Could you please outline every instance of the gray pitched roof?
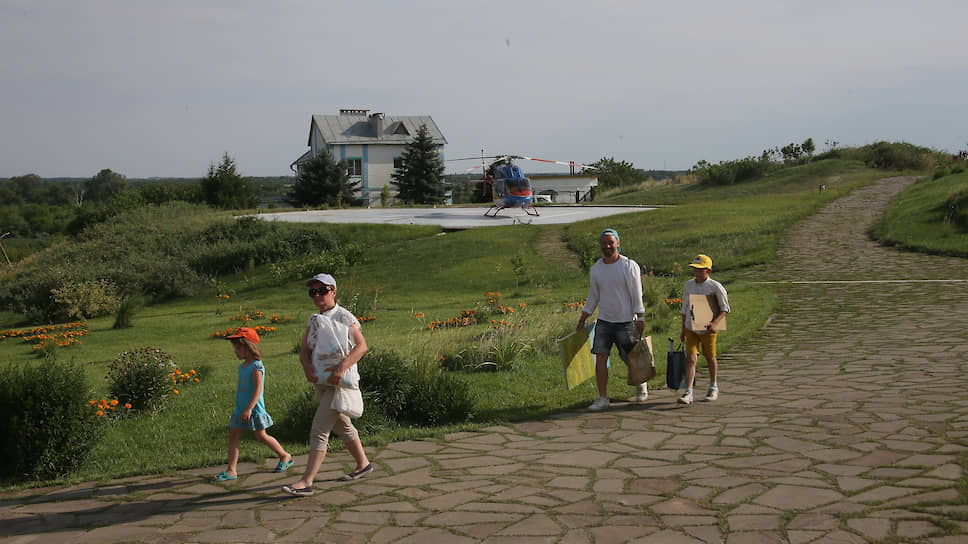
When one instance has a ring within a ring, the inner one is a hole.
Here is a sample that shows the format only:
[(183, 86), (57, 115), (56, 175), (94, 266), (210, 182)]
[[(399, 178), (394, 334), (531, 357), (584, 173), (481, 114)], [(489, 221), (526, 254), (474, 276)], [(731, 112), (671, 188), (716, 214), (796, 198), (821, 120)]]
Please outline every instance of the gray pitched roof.
[(421, 125), (426, 125), (431, 137), (436, 144), (447, 144), (446, 140), (434, 121), (430, 116), (398, 116), (384, 115), (382, 134), (378, 136), (368, 116), (364, 115), (343, 115), (313, 115), (311, 125), (317, 126), (326, 144), (376, 143), (399, 144), (406, 144), (411, 142)]

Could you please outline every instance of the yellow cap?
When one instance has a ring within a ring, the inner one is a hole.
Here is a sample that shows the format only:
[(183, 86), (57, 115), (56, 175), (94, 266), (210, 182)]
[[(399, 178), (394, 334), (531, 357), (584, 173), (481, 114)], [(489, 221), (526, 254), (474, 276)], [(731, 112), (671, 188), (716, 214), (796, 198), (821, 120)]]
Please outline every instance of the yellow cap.
[(704, 269), (712, 269), (712, 262), (711, 258), (703, 254), (698, 254), (695, 258), (689, 265), (690, 267)]

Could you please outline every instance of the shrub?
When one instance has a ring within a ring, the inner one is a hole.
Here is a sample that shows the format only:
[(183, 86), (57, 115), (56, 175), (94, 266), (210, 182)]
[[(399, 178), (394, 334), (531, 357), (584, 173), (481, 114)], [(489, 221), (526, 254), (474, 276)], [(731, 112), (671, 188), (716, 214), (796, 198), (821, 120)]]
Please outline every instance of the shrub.
[(121, 303), (114, 284), (104, 279), (99, 279), (94, 281), (68, 282), (50, 291), (54, 302), (65, 306), (67, 317), (71, 319), (80, 319), (97, 317), (116, 311)]
[(718, 164), (711, 164), (703, 160), (698, 163), (693, 167), (692, 171), (697, 177), (700, 183), (710, 185), (730, 185), (750, 180), (765, 175), (776, 165), (769, 158), (769, 154), (759, 158), (748, 157), (738, 160), (722, 161)]
[(0, 376), (0, 418), (4, 431), (0, 437), (0, 476), (16, 480), (42, 480), (63, 477), (77, 468), (84, 460), (99, 436), (99, 422), (93, 417), (86, 401), (89, 394), (86, 375), (82, 369), (72, 364), (49, 361), (43, 364), (6, 369)]
[[(196, 294), (211, 276), (240, 272), (251, 273), (251, 267), (297, 259), (298, 265), (282, 264), (276, 272), (290, 278), (302, 279), (323, 270), (334, 273), (363, 259), (367, 241), (354, 238), (352, 227), (286, 224), (251, 218), (234, 219), (199, 206), (173, 203), (129, 210), (85, 228), (73, 242), (39, 254), (11, 280), (0, 283), (0, 306), (24, 315), (31, 321), (63, 321), (69, 319), (63, 303), (55, 303), (50, 296), (51, 290), (63, 288), (67, 280), (77, 283), (107, 281), (122, 295), (139, 294), (151, 299), (162, 300)], [(426, 231), (398, 228), (372, 236), (411, 237)]]
[(927, 148), (903, 142), (889, 142), (881, 141), (858, 148), (842, 150), (842, 155), (846, 158), (862, 160), (867, 166), (880, 169), (899, 170), (930, 170), (941, 164), (946, 164), (950, 158), (944, 154)]
[[(430, 426), (451, 424), (467, 420), (471, 416), (472, 402), (469, 385), (458, 377), (444, 373), (435, 365), (426, 364), (420, 365), (405, 360), (397, 353), (390, 351), (369, 351), (359, 363), (364, 404), (364, 415), (353, 423), (361, 430), (397, 425)], [(280, 438), (292, 440), (304, 440), (308, 434), (318, 404), (313, 389), (307, 389), (279, 420), (274, 435)]]
[(518, 362), (535, 355), (537, 350), (534, 343), (530, 339), (517, 337), (512, 333), (502, 329), (487, 334), (473, 347), (465, 348), (452, 355), (448, 354), (440, 357), (439, 368), (450, 371), (491, 372), (513, 370)]
[(371, 403), (365, 403), (365, 410), (377, 409), (390, 419), (395, 421), (405, 419), (403, 414), (407, 408), (407, 398), (410, 390), (413, 386), (410, 376), (410, 364), (394, 351), (370, 350), (360, 362), (361, 387), (367, 395), (367, 399)]
[(142, 303), (137, 297), (125, 297), (120, 303), (116, 313), (115, 320), (112, 329), (118, 329), (129, 328), (133, 326), (133, 318), (135, 313), (140, 307)]
[(176, 367), (172, 356), (158, 348), (142, 347), (135, 350), (122, 352), (108, 367), (108, 378), (110, 382), (110, 394), (122, 403), (130, 403), (134, 409), (152, 411), (162, 408), (173, 390), (172, 374)]
[(445, 373), (436, 365), (427, 364), (419, 365), (405, 360), (393, 351), (371, 351), (360, 361), (361, 384), (366, 398), (364, 418), (367, 410), (376, 411), (395, 423), (420, 426), (430, 426), (454, 423), (466, 420), (471, 415), (472, 403), (469, 386), (459, 377)]

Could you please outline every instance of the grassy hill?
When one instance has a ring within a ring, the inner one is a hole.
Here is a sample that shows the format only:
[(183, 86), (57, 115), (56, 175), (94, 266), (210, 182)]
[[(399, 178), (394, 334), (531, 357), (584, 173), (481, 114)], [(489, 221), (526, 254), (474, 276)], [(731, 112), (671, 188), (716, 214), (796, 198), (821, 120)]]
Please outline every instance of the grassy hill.
[[(234, 403), (236, 361), (228, 344), (211, 335), (242, 323), (276, 327), (264, 336), (267, 408), (278, 423), (304, 410), (306, 385), (295, 351), (313, 308), (302, 281), (315, 266), (334, 265), (340, 303), (367, 319), (362, 328), (373, 353), (394, 353), (405, 364), (438, 373), (442, 361), (496, 361), (505, 369), (499, 372), (445, 371), (469, 385), (474, 411), (466, 421), (441, 427), (402, 426), (379, 420), (360, 420), (364, 443), (371, 447), (387, 441), (528, 418), (584, 407), (596, 394), (591, 381), (566, 391), (555, 340), (573, 330), (587, 289), (587, 265), (599, 256), (597, 235), (605, 226), (621, 233), (623, 252), (643, 266), (649, 333), (653, 336), (660, 375), (649, 385), (664, 387), (665, 337), (678, 337), (678, 311), (663, 299), (676, 297), (689, 275), (683, 264), (700, 251), (711, 255), (716, 263), (715, 277), (727, 286), (734, 311), (719, 348), (724, 353), (758, 328), (774, 309), (770, 290), (741, 280), (744, 270), (774, 260), (777, 241), (786, 228), (836, 198), (886, 175), (855, 160), (832, 159), (774, 171), (760, 180), (728, 186), (668, 183), (608, 197), (598, 203), (671, 204), (668, 208), (560, 226), (511, 225), (449, 233), (430, 227), (343, 225), (244, 225), (246, 235), (239, 239), (233, 219), (201, 209), (146, 209), (153, 223), (138, 215), (123, 217), (67, 247), (54, 248), (2, 276), (3, 289), (59, 269), (79, 274), (96, 265), (108, 279), (133, 268), (123, 261), (133, 257), (118, 245), (137, 248), (138, 261), (166, 263), (187, 255), (221, 255), (235, 267), (207, 264), (222, 271), (216, 279), (196, 284), (192, 295), (154, 299), (135, 313), (131, 328), (113, 329), (114, 315), (89, 319), (82, 343), (50, 351), (51, 356), (80, 365), (92, 383), (91, 400), (107, 395), (106, 367), (121, 351), (152, 345), (173, 354), (181, 370), (195, 369), (201, 382), (184, 386), (164, 411), (112, 421), (83, 466), (71, 478), (76, 481), (220, 464), (225, 459), (226, 424)], [(0, 339), (0, 360), (6, 365), (43, 365), (46, 361), (17, 338)], [(429, 327), (470, 310), (491, 315), (493, 320), (465, 327)], [(282, 423), (271, 430), (291, 451), (306, 452), (306, 437)], [(622, 364), (614, 364), (608, 391), (614, 399), (633, 395)], [(242, 447), (242, 460), (261, 462), (270, 452), (247, 438)], [(0, 329), (28, 326), (20, 313), (0, 313)], [(350, 261), (334, 261), (329, 254), (348, 250), (355, 255)], [(330, 250), (299, 251), (325, 242)], [(729, 382), (732, 371), (723, 367), (723, 381)], [(274, 254), (280, 244), (293, 249)]]

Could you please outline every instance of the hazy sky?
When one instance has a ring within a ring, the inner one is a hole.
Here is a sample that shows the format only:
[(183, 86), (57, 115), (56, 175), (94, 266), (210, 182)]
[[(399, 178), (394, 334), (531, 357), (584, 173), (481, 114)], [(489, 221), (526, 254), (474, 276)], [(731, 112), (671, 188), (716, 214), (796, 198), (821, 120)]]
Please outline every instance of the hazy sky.
[[(763, 149), (812, 138), (820, 151), (828, 140), (858, 146), (880, 140), (903, 141), (948, 151), (968, 149), (968, 1), (749, 0), (684, 1), (412, 1), (0, 0), (0, 177), (23, 175), (90, 177), (106, 167), (132, 178), (156, 176), (200, 177), (228, 151), (243, 175), (288, 175), (290, 163), (306, 151), (311, 114), (337, 114), (340, 108), (361, 108), (390, 115), (431, 115), (447, 139), (446, 158), (502, 153), (584, 162), (610, 156), (645, 169), (687, 169), (702, 159), (715, 162), (759, 154)], [(449, 172), (471, 165), (448, 163)]]

